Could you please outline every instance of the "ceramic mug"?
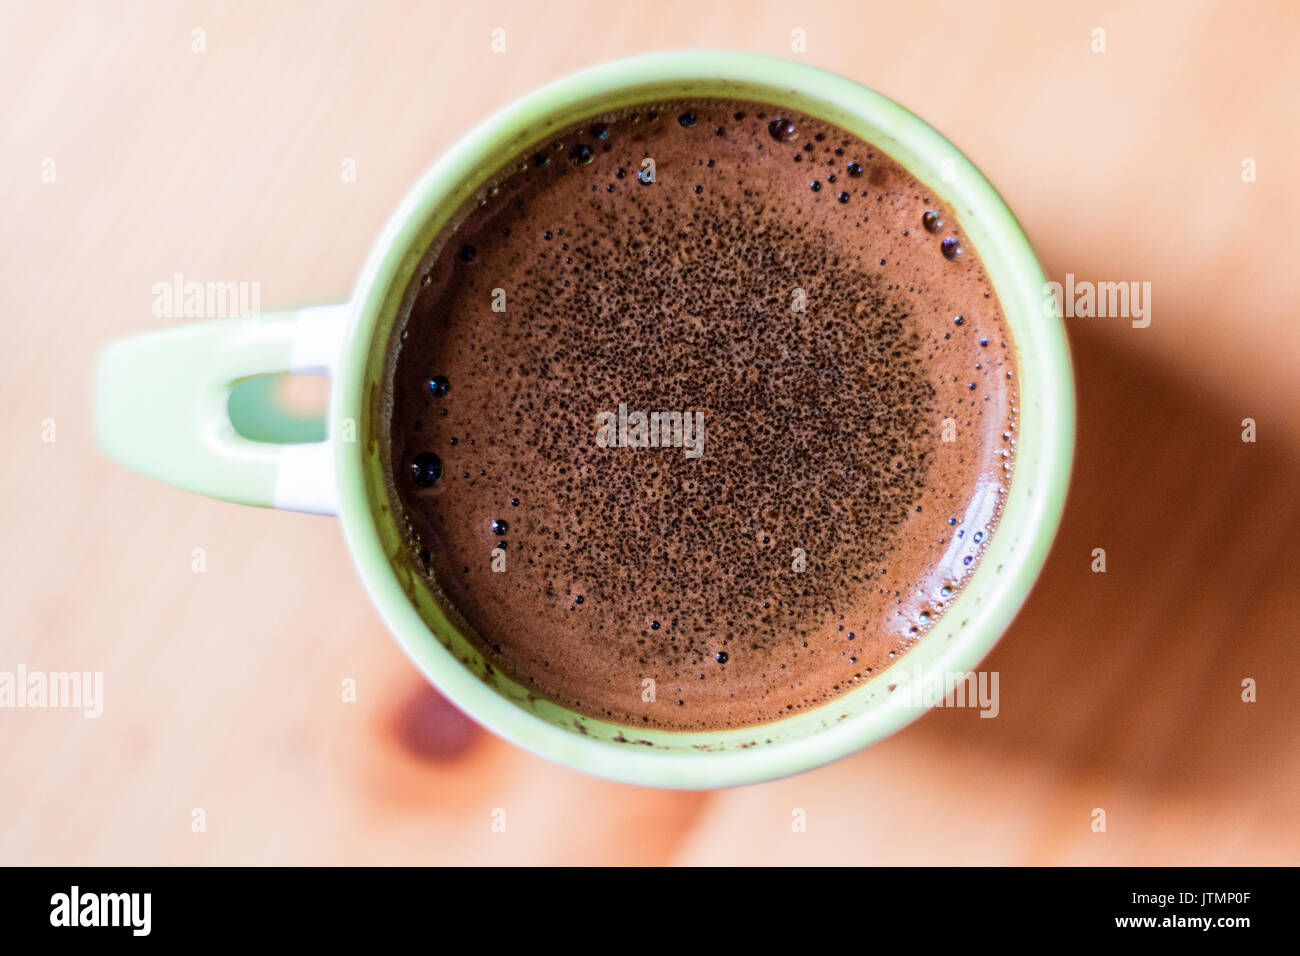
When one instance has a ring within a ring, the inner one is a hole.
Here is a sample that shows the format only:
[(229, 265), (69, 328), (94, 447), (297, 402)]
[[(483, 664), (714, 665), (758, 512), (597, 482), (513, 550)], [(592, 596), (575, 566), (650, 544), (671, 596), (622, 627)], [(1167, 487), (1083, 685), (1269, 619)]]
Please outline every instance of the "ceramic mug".
[[(374, 245), (347, 304), (204, 322), (123, 339), (108, 346), (100, 357), (95, 391), (97, 430), (104, 449), (120, 463), (174, 485), (235, 502), (337, 515), (359, 574), (388, 627), (420, 671), (460, 709), (496, 733), (542, 756), (603, 777), (661, 787), (696, 788), (752, 783), (808, 770), (877, 741), (918, 716), (922, 709), (893, 703), (901, 668), (927, 679), (972, 670), (1009, 625), (1040, 571), (1061, 516), (1073, 451), (1074, 397), (1067, 343), (1060, 320), (1043, 316), (1044, 276), (1025, 235), (997, 192), (961, 153), (926, 123), (888, 99), (843, 77), (792, 62), (741, 53), (688, 52), (649, 55), (600, 66), (548, 85), (484, 121), (429, 169), (402, 201)], [(389, 336), (405, 289), (442, 226), (506, 161), (591, 115), (645, 102), (717, 96), (783, 106), (828, 120), (890, 155), (951, 206), (982, 258), (1013, 334), (1019, 378), (1019, 431), (1015, 465), (1000, 522), (969, 582), (935, 626), (895, 664), (867, 682), (814, 709), (751, 728), (688, 733), (646, 730), (598, 721), (536, 696), (486, 664), (433, 600), (394, 520), (383, 477), (382, 375)], [(248, 377), (282, 372), (328, 375), (332, 379), (325, 441), (279, 445), (245, 438), (232, 425), (227, 402), (234, 386)]]

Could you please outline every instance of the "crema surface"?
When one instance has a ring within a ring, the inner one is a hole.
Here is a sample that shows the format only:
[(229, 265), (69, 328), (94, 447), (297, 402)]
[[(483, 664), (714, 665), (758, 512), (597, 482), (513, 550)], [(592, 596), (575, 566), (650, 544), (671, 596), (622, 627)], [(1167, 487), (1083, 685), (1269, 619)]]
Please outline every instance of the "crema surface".
[(686, 101), (594, 117), (508, 164), (431, 250), (408, 297), (390, 359), (391, 489), (414, 557), (439, 599), (455, 607), (487, 661), (536, 693), (585, 714), (628, 725), (674, 730), (721, 729), (761, 724), (822, 704), (890, 666), (933, 626), (974, 569), (996, 525), (1014, 458), (1017, 386), (1013, 343), (982, 262), (951, 211), (903, 168), (870, 144), (809, 116), (750, 102)]

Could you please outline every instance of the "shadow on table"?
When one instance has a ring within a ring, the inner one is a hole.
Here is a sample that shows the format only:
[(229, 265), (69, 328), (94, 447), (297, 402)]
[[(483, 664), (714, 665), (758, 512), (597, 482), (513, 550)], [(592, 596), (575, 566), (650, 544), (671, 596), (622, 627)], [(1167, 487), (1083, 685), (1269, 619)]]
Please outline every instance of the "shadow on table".
[[(1297, 761), (1285, 759), (1300, 738), (1300, 709), (1293, 700), (1300, 618), (1294, 551), (1300, 538), (1300, 453), (1262, 423), (1257, 443), (1243, 443), (1241, 421), (1253, 413), (1142, 363), (1123, 328), (1093, 330), (1070, 328), (1079, 400), (1076, 460), (1064, 519), (1049, 560), (1029, 600), (1005, 637), (980, 667), (1000, 673), (1001, 714), (991, 721), (953, 710), (931, 712), (911, 730), (921, 738), (940, 735), (947, 746), (1008, 750), (1080, 777), (1101, 777), (1163, 794), (1186, 791), (1202, 798), (1222, 796), (1243, 788), (1295, 787)], [(1258, 683), (1258, 703), (1243, 703), (1243, 679)], [(1091, 571), (1094, 548), (1106, 549), (1106, 573)]]

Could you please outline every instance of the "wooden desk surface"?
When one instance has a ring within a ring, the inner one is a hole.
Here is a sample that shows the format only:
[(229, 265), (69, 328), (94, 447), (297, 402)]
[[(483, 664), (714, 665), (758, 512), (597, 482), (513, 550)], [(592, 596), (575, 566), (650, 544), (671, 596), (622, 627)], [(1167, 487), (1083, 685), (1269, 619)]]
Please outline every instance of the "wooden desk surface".
[[(0, 863), (650, 862), (1300, 863), (1297, 542), (1300, 538), (1296, 239), (1300, 15), (1293, 4), (936, 3), (502, 3), (76, 4), (59, 1), (0, 10), (0, 180), (5, 183), (0, 284), (6, 347), (1, 351), (0, 670), (101, 670), (106, 680), (102, 719), (56, 710), (0, 710)], [(333, 520), (239, 508), (173, 490), (117, 468), (96, 450), (90, 414), (91, 363), (107, 339), (156, 326), (150, 287), (175, 275), (260, 282), (264, 309), (345, 298), (378, 228), (421, 169), (483, 116), (543, 82), (583, 66), (644, 50), (728, 47), (793, 57), (846, 74), (898, 99), (944, 131), (988, 174), (1023, 221), (1050, 275), (1152, 282), (1152, 325), (1139, 331), (1112, 320), (1068, 320), (1081, 403), (1078, 462), (1062, 533), (1029, 604), (984, 666), (1001, 672), (1001, 717), (937, 710), (883, 743), (814, 773), (735, 791), (683, 795), (604, 783), (549, 764), (475, 729), (426, 689), (368, 605)], [(341, 679), (358, 681), (357, 704), (339, 703)], [(1107, 549), (1108, 573), (1090, 573), (1092, 548)], [(495, 807), (508, 808), (508, 832), (489, 832)], [(1258, 421), (1257, 444), (1238, 439), (1244, 417)], [(807, 833), (791, 833), (791, 808), (807, 810)], [(490, 53), (492, 28), (506, 28), (507, 52)], [(1257, 680), (1258, 702), (1240, 701), (1244, 677)], [(807, 53), (791, 52), (792, 29), (806, 30)], [(1242, 159), (1255, 159), (1257, 182), (1242, 183)], [(1106, 30), (1106, 53), (1090, 52), (1095, 27)], [(1105, 834), (1089, 828), (1096, 807), (1109, 815)], [(206, 811), (206, 833), (191, 832), (192, 809)], [(206, 573), (190, 571), (195, 547), (206, 550)], [(347, 158), (356, 160), (356, 183), (339, 176)]]

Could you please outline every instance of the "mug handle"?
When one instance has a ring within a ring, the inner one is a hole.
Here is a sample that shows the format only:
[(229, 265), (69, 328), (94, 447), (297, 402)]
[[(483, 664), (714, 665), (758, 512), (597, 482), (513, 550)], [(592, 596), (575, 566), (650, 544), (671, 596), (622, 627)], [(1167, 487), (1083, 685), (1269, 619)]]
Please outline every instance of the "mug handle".
[(137, 335), (111, 343), (99, 356), (95, 389), (95, 421), (100, 444), (111, 457), (126, 467), (181, 488), (237, 503), (322, 514), (338, 513), (338, 498), (330, 436), (320, 442), (285, 444), (249, 440), (236, 432), (228, 411), (229, 394), (240, 381), (251, 376), (280, 373), (335, 375), (350, 312), (348, 304), (267, 313), (254, 317), (219, 319)]

